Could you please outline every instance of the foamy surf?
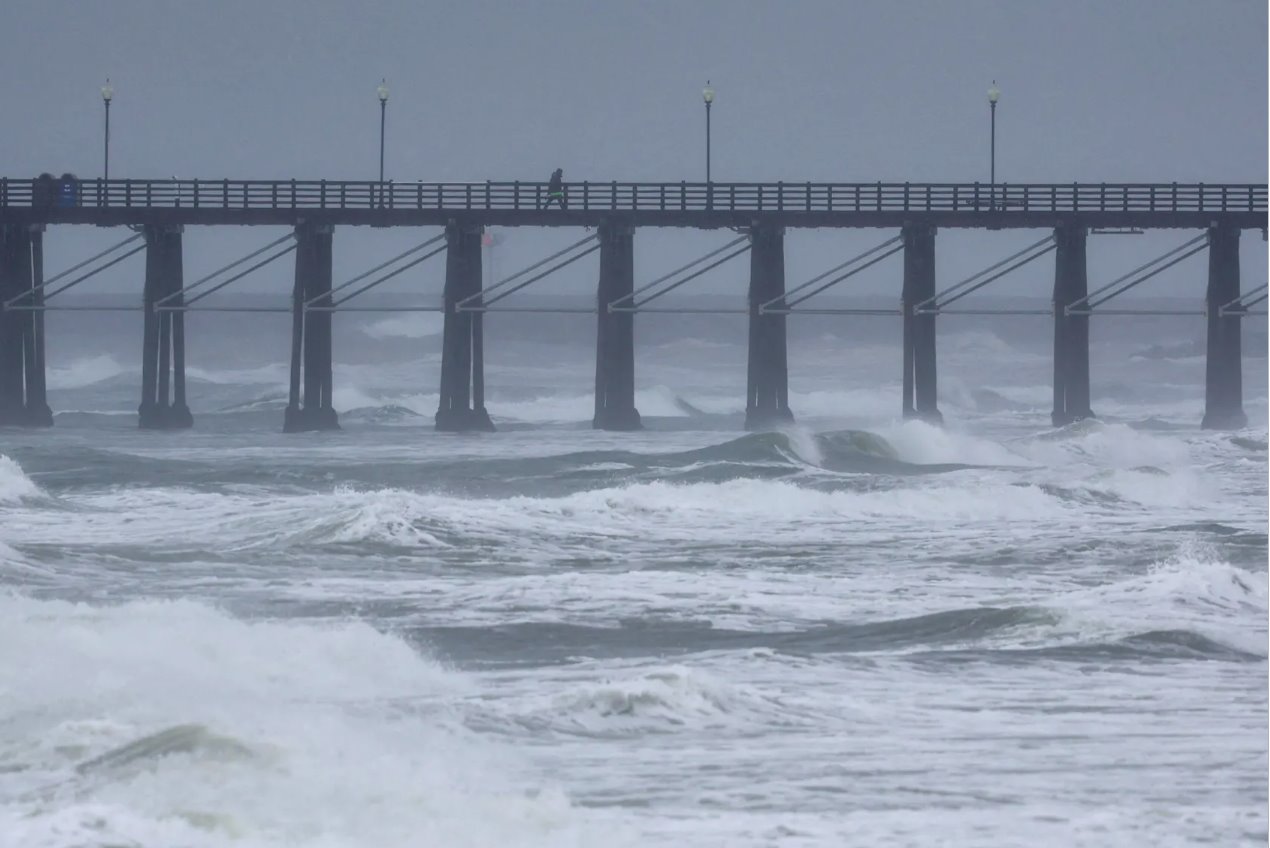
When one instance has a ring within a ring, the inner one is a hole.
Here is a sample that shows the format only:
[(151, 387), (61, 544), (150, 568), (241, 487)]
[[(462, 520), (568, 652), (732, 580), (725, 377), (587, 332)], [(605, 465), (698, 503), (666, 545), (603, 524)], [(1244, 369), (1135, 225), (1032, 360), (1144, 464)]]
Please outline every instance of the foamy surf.
[(416, 845), (424, 832), (440, 844), (470, 846), (497, 844), (589, 845), (599, 836), (557, 788), (525, 777), (516, 754), (479, 738), (447, 717), (448, 703), (470, 691), (471, 683), (421, 656), (402, 642), (357, 623), (324, 625), (244, 623), (199, 604), (135, 602), (112, 608), (0, 597), (0, 684), (5, 712), (26, 742), (0, 749), (0, 828), (15, 844), (63, 848), (84, 844)]

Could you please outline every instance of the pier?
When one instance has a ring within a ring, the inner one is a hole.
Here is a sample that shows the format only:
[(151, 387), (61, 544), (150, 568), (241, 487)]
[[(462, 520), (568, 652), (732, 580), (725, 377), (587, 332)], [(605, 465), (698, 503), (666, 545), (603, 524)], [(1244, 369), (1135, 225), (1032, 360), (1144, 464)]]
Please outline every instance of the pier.
[[(445, 263), (443, 297), (434, 310), (444, 315), (438, 431), (492, 431), (484, 384), (484, 314), (512, 308), (499, 301), (594, 253), (599, 253), (595, 307), (568, 311), (591, 313), (596, 319), (595, 428), (637, 430), (642, 422), (635, 404), (635, 315), (642, 313), (693, 311), (649, 304), (719, 266), (749, 253), (747, 306), (749, 326), (745, 427), (765, 430), (794, 420), (788, 397), (787, 337), (803, 314), (864, 314), (894, 317), (902, 340), (903, 390), (896, 407), (903, 415), (938, 422), (937, 321), (940, 314), (974, 311), (952, 303), (1053, 252), (1053, 325), (1053, 423), (1058, 427), (1090, 416), (1089, 319), (1141, 313), (1103, 305), (1197, 253), (1208, 253), (1205, 309), (1188, 312), (1207, 321), (1206, 397), (1201, 422), (1206, 429), (1242, 427), (1241, 321), (1264, 312), (1266, 283), (1242, 288), (1238, 244), (1244, 230), (1267, 231), (1266, 184), (619, 183), (565, 183), (563, 202), (549, 206), (546, 182), (441, 183), (194, 180), (76, 180), (45, 177), (0, 180), (0, 426), (50, 426), (54, 419), (46, 397), (44, 312), (64, 308), (57, 295), (144, 251), (142, 367), (139, 427), (180, 430), (195, 424), (186, 394), (185, 315), (202, 299), (237, 282), (262, 266), (294, 254), (289, 398), (282, 425), (287, 432), (338, 429), (338, 417), (332, 405), (332, 321), (359, 294), (435, 258)], [(488, 227), (576, 227), (583, 239), (483, 289), (480, 238)], [(1041, 240), (950, 286), (939, 286), (937, 241), (939, 229), (1037, 230)], [(879, 230), (879, 244), (807, 281), (786, 286), (784, 233), (793, 227)], [(288, 235), (189, 283), (185, 282), (182, 245), (200, 226), (287, 226)], [(1104, 284), (1087, 268), (1086, 243), (1091, 231), (1114, 230), (1178, 230), (1181, 245)], [(332, 262), (338, 227), (412, 227), (423, 241), (348, 281), (333, 281)], [(636, 276), (632, 249), (641, 227), (674, 227), (724, 232), (725, 244), (715, 234), (698, 260), (643, 284)], [(895, 309), (828, 309), (802, 303), (897, 254)], [(49, 277), (45, 270), (46, 236), (71, 225), (118, 227), (126, 234), (117, 245)], [(1020, 311), (995, 310), (1004, 319)]]

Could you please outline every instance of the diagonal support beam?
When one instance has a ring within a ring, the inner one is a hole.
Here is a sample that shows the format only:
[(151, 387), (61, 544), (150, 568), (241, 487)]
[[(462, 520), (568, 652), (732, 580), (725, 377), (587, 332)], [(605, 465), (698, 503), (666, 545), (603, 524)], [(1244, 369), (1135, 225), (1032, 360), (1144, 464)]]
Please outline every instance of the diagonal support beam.
[(1068, 305), (1065, 309), (1067, 315), (1091, 314), (1094, 308), (1141, 284), (1193, 255), (1209, 248), (1209, 234), (1206, 232), (1147, 262)]
[[(43, 300), (46, 301), (63, 292), (75, 287), (105, 270), (146, 249), (144, 243), (130, 250), (52, 290), (43, 290), (57, 278), (47, 281), (37, 288), (26, 290), (20, 295), (7, 299), (0, 308), (7, 310), (24, 311), (49, 311), (59, 308), (42, 305), (19, 305), (15, 303), (20, 299), (33, 296), (37, 291), (44, 292)], [(102, 307), (78, 307), (85, 311), (95, 311)], [(75, 267), (83, 267), (84, 262)], [(66, 276), (64, 272), (57, 277)], [(135, 309), (129, 306), (129, 310)]]
[[(887, 240), (861, 253), (801, 284), (792, 289), (782, 297), (774, 298), (758, 306), (759, 313), (791, 313), (796, 305), (838, 284), (894, 254), (903, 250), (903, 237), (900, 235)], [(811, 291), (793, 299), (789, 298), (845, 269), (848, 270)], [(893, 245), (896, 246), (861, 265), (856, 264)], [(776, 303), (784, 303), (779, 307), (775, 307)]]
[[(530, 273), (588, 244), (598, 240), (598, 234), (594, 233), (528, 266), (496, 283), (492, 286), (464, 297), (455, 304), (455, 311), (463, 311), (475, 301), (480, 301), (484, 306), (501, 299), (540, 279), (592, 251), (590, 250), (571, 258), (528, 281), (517, 284), (508, 291), (503, 290)], [(591, 249), (598, 250), (598, 243)]]
[[(456, 312), (478, 312), (499, 311), (490, 309), (491, 305), (549, 276), (559, 270), (601, 249), (601, 245), (596, 243), (586, 249), (566, 258), (543, 271), (506, 289), (491, 297), (486, 296), (482, 298), (483, 292), (478, 292), (465, 298), (462, 302), (456, 305)], [(465, 305), (479, 299), (481, 303), (475, 306)]]
[(915, 314), (937, 314), (950, 304), (955, 302), (1054, 250), (1056, 245), (1054, 236), (1051, 234), (990, 266), (914, 305), (913, 310)]
[[(741, 247), (704, 266), (639, 300), (635, 299), (636, 295), (666, 281), (686, 269), (696, 266), (706, 259), (715, 256), (742, 241), (749, 242), (749, 237), (745, 236), (735, 240), (724, 246), (675, 271), (639, 288), (633, 292), (607, 304), (607, 311), (611, 313), (649, 311), (714, 313), (721, 311), (714, 309), (668, 309), (660, 310), (646, 309), (646, 305), (652, 301), (659, 298), (735, 258), (750, 251), (752, 245), (747, 243)], [(748, 310), (722, 310), (726, 312), (748, 312)], [(624, 301), (630, 302), (631, 306), (617, 306)]]
[[(175, 306), (155, 304), (155, 311), (161, 312), (174, 311), (178, 312), (195, 311), (193, 304), (221, 290), (278, 259), (296, 250), (297, 246), (294, 242), (281, 250), (250, 266), (246, 269), (222, 281)], [(170, 294), (162, 299), (163, 304), (185, 294), (185, 289)]]
[[(34, 298), (36, 293), (44, 291), (48, 286), (136, 241), (143, 238), (143, 233), (138, 232), (133, 235), (45, 280), (38, 285), (22, 293), (3, 302), (2, 308), (9, 308), (22, 298)], [(144, 244), (58, 289), (57, 291), (62, 291), (88, 278), (138, 252), (145, 248)]]
[(310, 299), (304, 303), (305, 310), (335, 311), (343, 304), (365, 292), (391, 279), (448, 249), (448, 244), (444, 244), (420, 257), (368, 283), (351, 293), (336, 300), (329, 306), (315, 306), (318, 300), (328, 299), (332, 295), (345, 289), (389, 267), (404, 258), (445, 240), (445, 232), (425, 241), (336, 286), (329, 292)]
[(1219, 316), (1234, 315), (1242, 316), (1249, 314), (1248, 309), (1266, 300), (1269, 284), (1263, 284), (1243, 293), (1238, 297), (1222, 305), (1219, 309)]
[(623, 296), (616, 299), (608, 304), (609, 311), (625, 301), (633, 301), (636, 296), (665, 282), (681, 274), (743, 242), (748, 242), (748, 235), (742, 235), (676, 269), (667, 273)]
[[(186, 304), (202, 299), (202, 295), (186, 300), (188, 296), (198, 289), (225, 273), (287, 241), (294, 241), (294, 233), (289, 233), (242, 257), (217, 269), (178, 291), (164, 297), (156, 303), (156, 307), (160, 307), (173, 300), (180, 299)], [(213, 291), (217, 290), (249, 273), (257, 268), (261, 267), (268, 262), (258, 264), (221, 285), (216, 286)], [(273, 258), (284, 255), (280, 253)]]

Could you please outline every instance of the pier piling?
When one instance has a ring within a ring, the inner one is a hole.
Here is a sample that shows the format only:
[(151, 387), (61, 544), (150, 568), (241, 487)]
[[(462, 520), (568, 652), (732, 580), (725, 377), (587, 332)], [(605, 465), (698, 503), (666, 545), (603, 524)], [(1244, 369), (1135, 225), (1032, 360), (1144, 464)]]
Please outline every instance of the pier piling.
[(933, 423), (943, 423), (937, 399), (936, 314), (917, 312), (916, 306), (936, 296), (935, 259), (935, 226), (923, 224), (907, 224), (903, 227), (904, 261), (902, 298), (903, 306), (903, 390), (902, 413), (905, 418), (918, 418)]
[[(48, 426), (52, 424), (52, 416), (45, 398), (44, 384), (43, 317), (40, 311), (7, 309), (0, 313), (0, 425), (21, 426)], [(42, 225), (11, 224), (0, 228), (0, 303), (26, 294), (33, 299), (41, 296), (41, 291), (32, 292), (42, 274)]]
[(1239, 228), (1218, 225), (1209, 228), (1209, 275), (1206, 295), (1207, 317), (1207, 345), (1205, 411), (1201, 426), (1206, 429), (1239, 429), (1248, 423), (1242, 404), (1241, 338), (1241, 315), (1229, 311), (1223, 315), (1221, 307), (1240, 298)]
[(600, 252), (600, 271), (597, 296), (597, 340), (594, 429), (629, 431), (642, 429), (641, 417), (634, 404), (634, 313), (630, 311), (610, 312), (608, 305), (618, 299), (632, 294), (634, 290), (633, 227), (606, 223), (599, 228)]
[(786, 314), (760, 311), (760, 305), (773, 302), (773, 308), (783, 310), (785, 286), (784, 249), (784, 227), (757, 223), (751, 229), (749, 304), (749, 337), (745, 428), (750, 431), (771, 429), (794, 421), (788, 402), (788, 378)]
[(183, 287), (182, 225), (146, 225), (144, 229), (146, 244), (146, 258), (143, 303), (144, 308), (142, 382), (142, 398), (138, 411), (139, 428), (161, 430), (190, 428), (193, 423), (185, 398), (184, 312), (155, 309), (159, 302), (174, 295), (164, 302), (164, 306), (182, 306), (180, 294)]
[(332, 404), (332, 311), (305, 310), (304, 305), (310, 301), (314, 306), (327, 307), (331, 306), (333, 232), (331, 226), (302, 223), (296, 227), (295, 283), (293, 291), (292, 352), (288, 406), (284, 415), (284, 432), (297, 432), (339, 429), (338, 418)]
[[(435, 419), (435, 430), (448, 432), (493, 431), (494, 427), (484, 405), (483, 311), (479, 311), (482, 288), (481, 226), (450, 222), (445, 230), (448, 246), (444, 298), (444, 323), (439, 407)], [(459, 311), (457, 306), (467, 298), (467, 306), (477, 309)]]
[(1067, 314), (1067, 308), (1072, 304), (1084, 301), (1088, 293), (1087, 258), (1087, 229), (1078, 225), (1055, 228), (1055, 279), (1053, 291), (1054, 323), (1053, 388), (1052, 424), (1057, 427), (1092, 417), (1090, 386), (1089, 315), (1082, 310), (1075, 314)]

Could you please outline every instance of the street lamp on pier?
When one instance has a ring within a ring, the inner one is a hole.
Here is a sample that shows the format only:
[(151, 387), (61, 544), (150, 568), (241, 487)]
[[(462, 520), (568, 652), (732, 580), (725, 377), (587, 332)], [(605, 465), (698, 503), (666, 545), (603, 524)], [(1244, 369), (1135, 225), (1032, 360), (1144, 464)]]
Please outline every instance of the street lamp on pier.
[(386, 105), (389, 93), (385, 77), (381, 82), (377, 89), (377, 93), (381, 108), (380, 137), (379, 170), (379, 182), (382, 183), (384, 179), (384, 155), (385, 139)]
[(990, 107), (990, 183), (995, 206), (995, 115), (998, 101), (1001, 93), (994, 79), (987, 94)]
[(100, 90), (104, 106), (104, 158), (103, 179), (108, 181), (109, 175), (110, 128), (110, 108), (113, 95), (113, 87), (108, 78)]
[(708, 79), (707, 84), (702, 93), (706, 114), (706, 178), (707, 184), (711, 184), (711, 110), (715, 95), (715, 91)]

